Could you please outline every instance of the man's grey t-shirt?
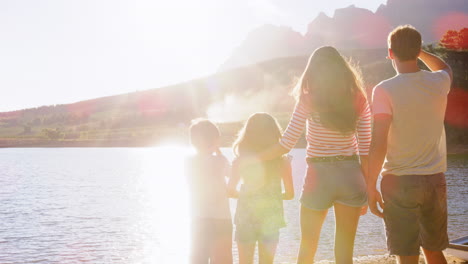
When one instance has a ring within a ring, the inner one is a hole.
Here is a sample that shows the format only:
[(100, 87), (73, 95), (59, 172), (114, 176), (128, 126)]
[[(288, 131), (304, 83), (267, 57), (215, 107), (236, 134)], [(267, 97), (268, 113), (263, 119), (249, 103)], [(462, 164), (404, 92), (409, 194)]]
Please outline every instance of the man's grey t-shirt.
[(430, 72), (422, 70), (414, 73), (399, 74), (392, 78), (381, 82), (374, 88), (372, 112), (374, 116), (378, 114), (388, 114), (392, 116), (392, 121), (389, 130), (387, 152), (382, 174), (405, 175), (428, 175), (446, 171), (446, 144), (444, 124), (444, 119), (447, 100), (447, 95), (450, 90), (451, 81), (447, 72), (443, 71)]

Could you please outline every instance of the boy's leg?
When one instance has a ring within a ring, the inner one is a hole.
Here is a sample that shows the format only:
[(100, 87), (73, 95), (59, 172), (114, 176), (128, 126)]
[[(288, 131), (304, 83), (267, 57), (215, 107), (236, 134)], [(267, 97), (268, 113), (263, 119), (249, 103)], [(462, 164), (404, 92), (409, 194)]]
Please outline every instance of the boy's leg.
[(336, 227), (335, 228), (335, 249), (334, 247), (336, 263), (341, 264), (353, 263), (353, 254), (354, 242), (357, 228), (360, 216), (361, 207), (354, 207), (343, 205), (344, 204), (335, 203), (334, 207)]
[(216, 223), (212, 227), (214, 230), (216, 237), (215, 242), (212, 249), (211, 260), (211, 264), (233, 264), (232, 249), (232, 225), (231, 220), (216, 220)]
[(300, 217), (301, 227), (301, 240), (297, 263), (300, 264), (313, 263), (318, 244), (320, 236), (321, 228), (327, 214), (328, 210), (319, 211), (313, 210), (303, 206), (301, 206), (301, 213)]
[(190, 264), (209, 264), (210, 246), (210, 234), (207, 234), (208, 229), (206, 227), (210, 225), (209, 220), (205, 219), (195, 219), (192, 223), (192, 238), (191, 249)]

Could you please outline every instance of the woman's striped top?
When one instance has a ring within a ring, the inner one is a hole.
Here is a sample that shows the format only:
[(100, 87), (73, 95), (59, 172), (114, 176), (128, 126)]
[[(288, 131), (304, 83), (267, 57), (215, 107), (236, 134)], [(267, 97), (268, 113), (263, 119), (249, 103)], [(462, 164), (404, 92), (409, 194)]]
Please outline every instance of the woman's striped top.
[(319, 116), (317, 112), (311, 113), (306, 106), (301, 102), (296, 105), (294, 112), (286, 130), (283, 135), (280, 144), (285, 148), (289, 150), (295, 146), (307, 124), (306, 136), (307, 144), (307, 157), (321, 157), (343, 155), (343, 156), (360, 155), (368, 155), (371, 141), (371, 114), (369, 105), (366, 100), (361, 108), (363, 110), (358, 118), (356, 132), (345, 135), (338, 131), (331, 130), (324, 127), (319, 121)]

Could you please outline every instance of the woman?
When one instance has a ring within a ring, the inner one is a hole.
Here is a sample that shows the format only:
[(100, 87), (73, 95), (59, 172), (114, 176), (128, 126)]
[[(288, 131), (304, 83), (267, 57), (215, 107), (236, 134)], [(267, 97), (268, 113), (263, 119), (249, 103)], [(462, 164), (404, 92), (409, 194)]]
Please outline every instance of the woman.
[(313, 263), (323, 222), (330, 207), (334, 207), (336, 224), (335, 239), (335, 255), (336, 263), (352, 263), (354, 241), (360, 214), (365, 214), (367, 201), (365, 180), (364, 175), (367, 171), (367, 159), (371, 138), (371, 118), (369, 106), (357, 71), (332, 47), (321, 47), (314, 51), (294, 92), (297, 103), (288, 127), (279, 143), (268, 151), (261, 154), (259, 158), (265, 160), (288, 153), (295, 145), (307, 123), (306, 137), (307, 141), (307, 162), (308, 166), (301, 197), (301, 242), (297, 263)]

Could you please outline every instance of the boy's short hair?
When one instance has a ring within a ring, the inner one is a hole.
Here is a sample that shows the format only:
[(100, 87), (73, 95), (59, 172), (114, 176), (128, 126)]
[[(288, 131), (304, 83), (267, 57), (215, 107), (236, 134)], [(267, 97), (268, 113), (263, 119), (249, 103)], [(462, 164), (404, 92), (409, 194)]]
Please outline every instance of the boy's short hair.
[(204, 119), (196, 119), (191, 121), (191, 125), (189, 130), (190, 136), (190, 142), (195, 148), (206, 146), (207, 144), (219, 139), (220, 137), (220, 133), (217, 126), (212, 122), (208, 120)]
[(414, 60), (418, 58), (421, 48), (422, 42), (421, 35), (413, 26), (409, 25), (402, 25), (404, 26), (399, 26), (389, 33), (388, 38), (388, 44), (389, 48), (393, 51), (393, 53), (399, 60), (403, 61)]

